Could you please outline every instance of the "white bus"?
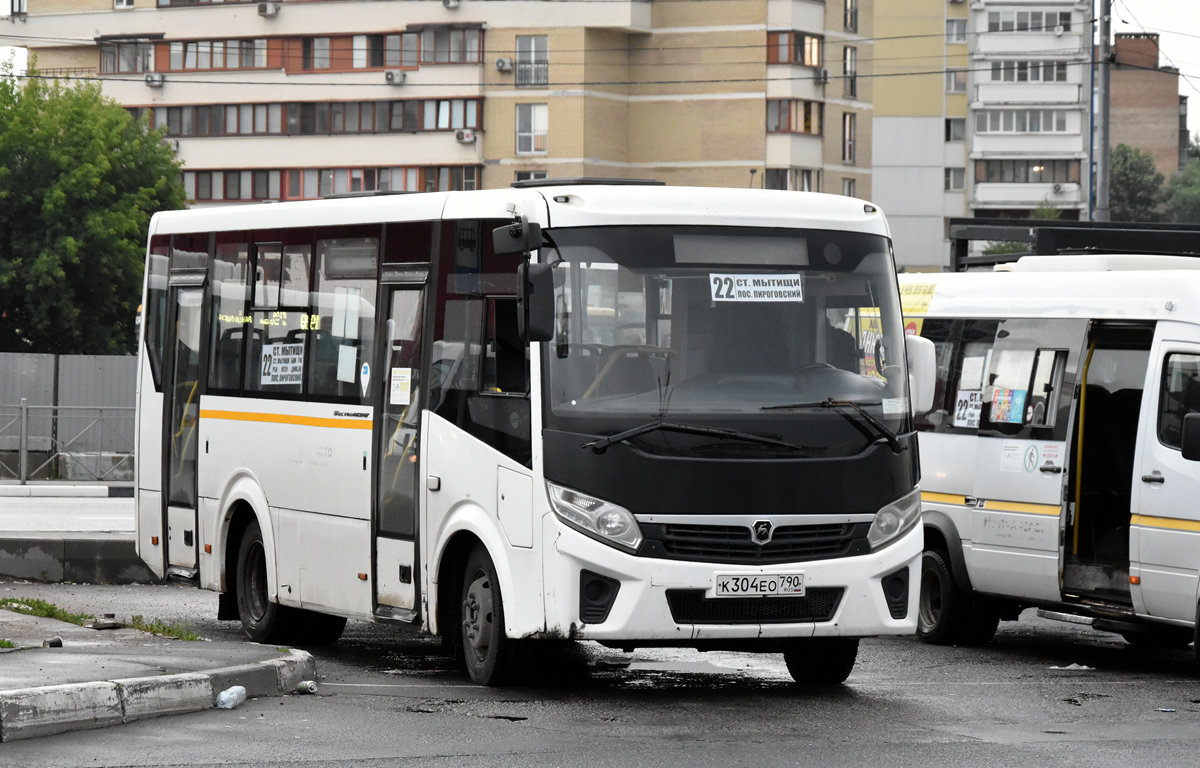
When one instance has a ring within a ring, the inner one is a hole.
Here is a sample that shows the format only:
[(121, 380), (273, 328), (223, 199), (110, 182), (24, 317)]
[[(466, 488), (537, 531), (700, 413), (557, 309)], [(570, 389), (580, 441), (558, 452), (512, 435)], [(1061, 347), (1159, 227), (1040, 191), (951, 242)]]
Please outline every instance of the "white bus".
[[(591, 640), (619, 648), (674, 646), (783, 653), (797, 681), (841, 682), (851, 670), (861, 636), (913, 633), (921, 547), (917, 463), (910, 402), (932, 397), (933, 346), (903, 335), (891, 246), (883, 214), (860, 199), (772, 191), (672, 188), (645, 183), (579, 180), (572, 184), (540, 182), (503, 190), (379, 196), (161, 213), (151, 222), (139, 380), (137, 506), (139, 553), (156, 573), (221, 592), (220, 616), (240, 619), (250, 639), (329, 643), (350, 619), (407, 623), (440, 637), (478, 683), (497, 684), (518, 675), (538, 640)], [(910, 396), (909, 355), (928, 371)]]
[(938, 377), (933, 410), (919, 418), (926, 554), (917, 633), (929, 643), (987, 643), (1001, 619), (1015, 619), (1022, 608), (1039, 607), (1041, 615), (1119, 633), (1132, 643), (1186, 646), (1193, 639), (1200, 596), (1200, 505), (1200, 336), (1200, 261), (1188, 257), (1079, 255), (1024, 257), (1005, 271), (900, 276), (908, 330), (932, 341), (937, 349)]

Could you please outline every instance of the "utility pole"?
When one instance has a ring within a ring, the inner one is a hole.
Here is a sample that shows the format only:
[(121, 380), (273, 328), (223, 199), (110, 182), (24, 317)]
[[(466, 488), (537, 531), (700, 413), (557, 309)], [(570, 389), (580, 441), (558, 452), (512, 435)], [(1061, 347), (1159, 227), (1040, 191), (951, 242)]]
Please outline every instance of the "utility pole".
[(1111, 82), (1111, 0), (1100, 0), (1099, 30), (1099, 41), (1097, 107), (1096, 156), (1096, 204), (1094, 214), (1094, 221), (1110, 221), (1109, 183), (1110, 179), (1110, 104)]

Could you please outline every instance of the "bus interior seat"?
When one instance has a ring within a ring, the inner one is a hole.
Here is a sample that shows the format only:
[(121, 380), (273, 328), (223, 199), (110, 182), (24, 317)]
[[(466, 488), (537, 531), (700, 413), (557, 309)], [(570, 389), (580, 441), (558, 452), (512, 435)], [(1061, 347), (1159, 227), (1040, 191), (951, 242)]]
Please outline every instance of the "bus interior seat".
[(859, 373), (859, 351), (853, 334), (835, 327), (826, 320), (826, 362), (837, 368), (855, 373)]
[(555, 366), (555, 386), (563, 401), (570, 401), (581, 397), (595, 381), (600, 369), (600, 356), (585, 353), (592, 351), (575, 345), (570, 348), (568, 356)]
[(618, 350), (615, 357), (609, 359), (601, 369), (599, 378), (595, 383), (594, 396), (599, 397), (634, 394), (657, 390), (658, 380), (652, 361), (647, 357), (633, 352)]

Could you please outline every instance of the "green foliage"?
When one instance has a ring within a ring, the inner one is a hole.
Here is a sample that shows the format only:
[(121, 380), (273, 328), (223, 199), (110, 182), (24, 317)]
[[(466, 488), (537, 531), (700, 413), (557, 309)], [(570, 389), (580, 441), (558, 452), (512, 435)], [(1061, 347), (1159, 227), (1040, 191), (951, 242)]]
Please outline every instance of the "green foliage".
[(22, 80), (0, 75), (0, 351), (99, 354), (117, 354), (135, 351), (135, 320), (141, 292), (145, 245), (150, 217), (157, 211), (183, 208), (185, 196), (179, 180), (180, 166), (160, 133), (133, 121), (127, 110), (102, 94), (99, 84), (65, 85), (58, 81), (42, 79), (34, 75)]
[(1172, 177), (1166, 193), (1167, 207), (1172, 221), (1180, 223), (1200, 223), (1200, 158), (1191, 158), (1179, 173)]
[[(1031, 210), (1029, 218), (1033, 219), (1050, 220), (1057, 220), (1061, 218), (1061, 210), (1053, 206), (1048, 201), (1044, 201), (1032, 210)], [(1029, 246), (1022, 246), (1027, 249)]]
[(1022, 242), (1002, 241), (996, 241), (989, 244), (982, 252), (985, 255), (1014, 254), (1030, 252), (1030, 244)]
[(1158, 210), (1162, 199), (1163, 175), (1157, 171), (1151, 154), (1120, 143), (1111, 153), (1109, 193), (1110, 203), (1110, 217), (1113, 221), (1150, 222), (1158, 221), (1161, 217)]
[(93, 615), (71, 613), (41, 599), (25, 598), (7, 598), (0, 606), (6, 610), (42, 618), (49, 618), (74, 624), (81, 625), (86, 621), (94, 619)]
[(1188, 159), (1200, 159), (1200, 134), (1192, 134), (1188, 145), (1187, 154)]
[(0, 637), (0, 649), (8, 649), (17, 648), (16, 644), (9, 640)]
[(138, 630), (158, 635), (192, 641), (199, 641), (204, 639), (181, 623), (163, 621), (158, 619), (145, 620), (142, 615), (132, 615), (126, 626)]

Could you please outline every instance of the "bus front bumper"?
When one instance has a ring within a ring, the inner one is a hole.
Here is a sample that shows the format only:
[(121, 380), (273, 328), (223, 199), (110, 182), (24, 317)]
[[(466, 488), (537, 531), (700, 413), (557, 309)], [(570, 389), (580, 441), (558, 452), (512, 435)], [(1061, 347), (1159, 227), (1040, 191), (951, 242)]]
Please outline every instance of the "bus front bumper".
[[(791, 564), (756, 566), (704, 563), (633, 556), (582, 534), (547, 515), (544, 541), (548, 542), (545, 583), (564, 587), (546, 595), (547, 626), (566, 636), (614, 644), (683, 645), (713, 641), (757, 639), (770, 640), (812, 637), (861, 637), (914, 634), (916, 628), (923, 531), (919, 523), (890, 545), (865, 555)], [(811, 605), (817, 619), (790, 620), (808, 610), (788, 601), (807, 599), (799, 597), (715, 598), (715, 575), (753, 576), (802, 573), (808, 600), (824, 599), (824, 605)], [(588, 623), (581, 616), (581, 576), (585, 571), (620, 582), (604, 621)], [(890, 605), (884, 586), (892, 588)], [(900, 584), (905, 586), (904, 594), (896, 595)], [(730, 599), (741, 604), (731, 609)]]

